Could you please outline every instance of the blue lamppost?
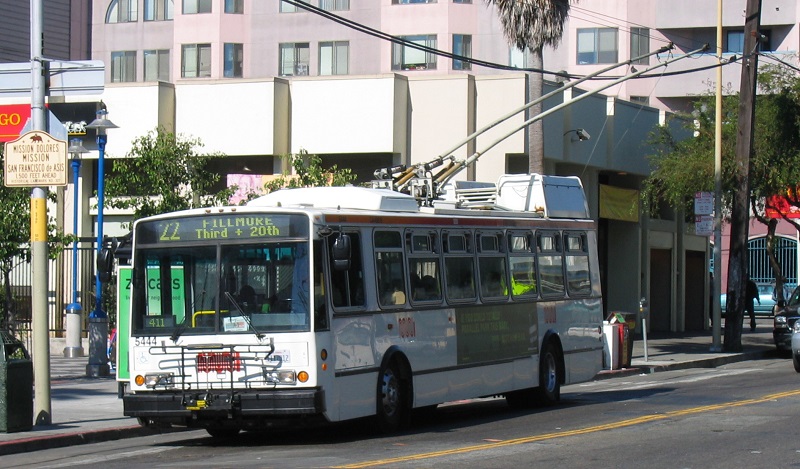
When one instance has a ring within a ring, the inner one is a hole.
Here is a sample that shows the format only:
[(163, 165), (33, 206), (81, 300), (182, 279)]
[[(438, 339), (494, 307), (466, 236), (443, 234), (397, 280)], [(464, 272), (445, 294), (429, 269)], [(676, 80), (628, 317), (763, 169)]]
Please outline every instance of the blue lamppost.
[(82, 139), (75, 138), (70, 140), (68, 151), (72, 158), (71, 165), (73, 172), (73, 214), (74, 228), (73, 233), (75, 237), (73, 244), (72, 287), (73, 293), (72, 302), (66, 308), (66, 346), (63, 351), (64, 357), (83, 357), (83, 350), (81, 341), (82, 323), (82, 308), (78, 300), (78, 241), (79, 227), (78, 218), (79, 192), (78, 188), (81, 163), (81, 155), (89, 151), (82, 146)]
[[(108, 318), (106, 312), (102, 308), (102, 282), (100, 272), (96, 270), (96, 283), (95, 308), (89, 315), (89, 362), (86, 368), (86, 375), (92, 377), (105, 376), (109, 375), (109, 369), (107, 351), (108, 329)], [(101, 101), (101, 108), (97, 111), (96, 119), (85, 127), (96, 130), (96, 139), (98, 150), (98, 165), (97, 170), (98, 174), (97, 197), (97, 255), (99, 259), (103, 245), (103, 220), (104, 198), (104, 157), (107, 140), (106, 130), (119, 127), (107, 119), (107, 111), (105, 106)]]

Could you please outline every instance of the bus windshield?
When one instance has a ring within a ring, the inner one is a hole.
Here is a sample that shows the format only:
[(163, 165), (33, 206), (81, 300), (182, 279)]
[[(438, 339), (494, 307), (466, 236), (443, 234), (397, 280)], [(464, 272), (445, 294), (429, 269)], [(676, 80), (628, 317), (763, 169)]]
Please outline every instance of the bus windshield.
[(256, 333), (280, 331), (308, 331), (310, 327), (309, 304), (309, 247), (307, 241), (286, 241), (253, 244), (214, 244), (183, 246), (163, 246), (143, 247), (137, 250), (135, 256), (132, 308), (132, 325), (134, 334), (151, 336), (166, 335), (176, 340), (182, 334), (215, 334)]

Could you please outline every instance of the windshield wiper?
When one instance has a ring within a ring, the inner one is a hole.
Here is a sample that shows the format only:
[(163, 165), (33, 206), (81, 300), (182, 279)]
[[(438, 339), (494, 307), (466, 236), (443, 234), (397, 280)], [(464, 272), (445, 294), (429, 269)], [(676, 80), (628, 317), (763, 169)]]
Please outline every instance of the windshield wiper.
[(246, 314), (233, 297), (230, 292), (225, 291), (225, 295), (231, 303), (237, 310), (253, 332), (254, 332), (259, 341), (264, 338), (264, 334), (255, 327), (251, 321), (250, 317)]
[(187, 326), (187, 317), (184, 317), (184, 319), (180, 324), (175, 327), (172, 334), (170, 338), (173, 342), (174, 343), (176, 343), (178, 339)]

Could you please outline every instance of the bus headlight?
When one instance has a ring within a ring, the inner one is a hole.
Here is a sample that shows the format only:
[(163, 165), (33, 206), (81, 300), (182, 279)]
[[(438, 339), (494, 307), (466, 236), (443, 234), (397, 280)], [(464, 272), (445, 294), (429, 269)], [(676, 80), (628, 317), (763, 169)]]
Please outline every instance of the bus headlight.
[(146, 374), (144, 378), (144, 385), (149, 388), (153, 389), (159, 386), (170, 388), (174, 387), (174, 373), (159, 373), (157, 374)]
[(264, 370), (264, 378), (267, 383), (272, 384), (296, 384), (296, 373), (292, 370)]

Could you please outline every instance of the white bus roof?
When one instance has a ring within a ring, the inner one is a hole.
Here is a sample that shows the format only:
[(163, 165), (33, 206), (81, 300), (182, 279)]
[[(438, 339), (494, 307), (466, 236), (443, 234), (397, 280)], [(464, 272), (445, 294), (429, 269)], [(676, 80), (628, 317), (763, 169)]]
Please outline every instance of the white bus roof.
[(586, 219), (590, 218), (588, 206), (580, 179), (576, 177), (550, 176), (535, 174), (502, 175), (496, 183), (487, 183), (464, 181), (457, 181), (447, 185), (441, 198), (433, 200), (433, 207), (420, 209), (416, 197), (388, 189), (349, 186), (343, 187), (316, 187), (279, 190), (257, 198), (247, 203), (247, 207), (274, 207), (331, 210), (354, 210), (414, 213), (420, 212), (448, 214), (512, 215), (517, 214), (530, 217)]
[(415, 197), (386, 189), (375, 189), (351, 186), (344, 187), (315, 187), (292, 189), (282, 189), (257, 198), (247, 203), (247, 206), (258, 207), (292, 207), (326, 209), (355, 209), (377, 211), (402, 212), (419, 212), (419, 207)]

